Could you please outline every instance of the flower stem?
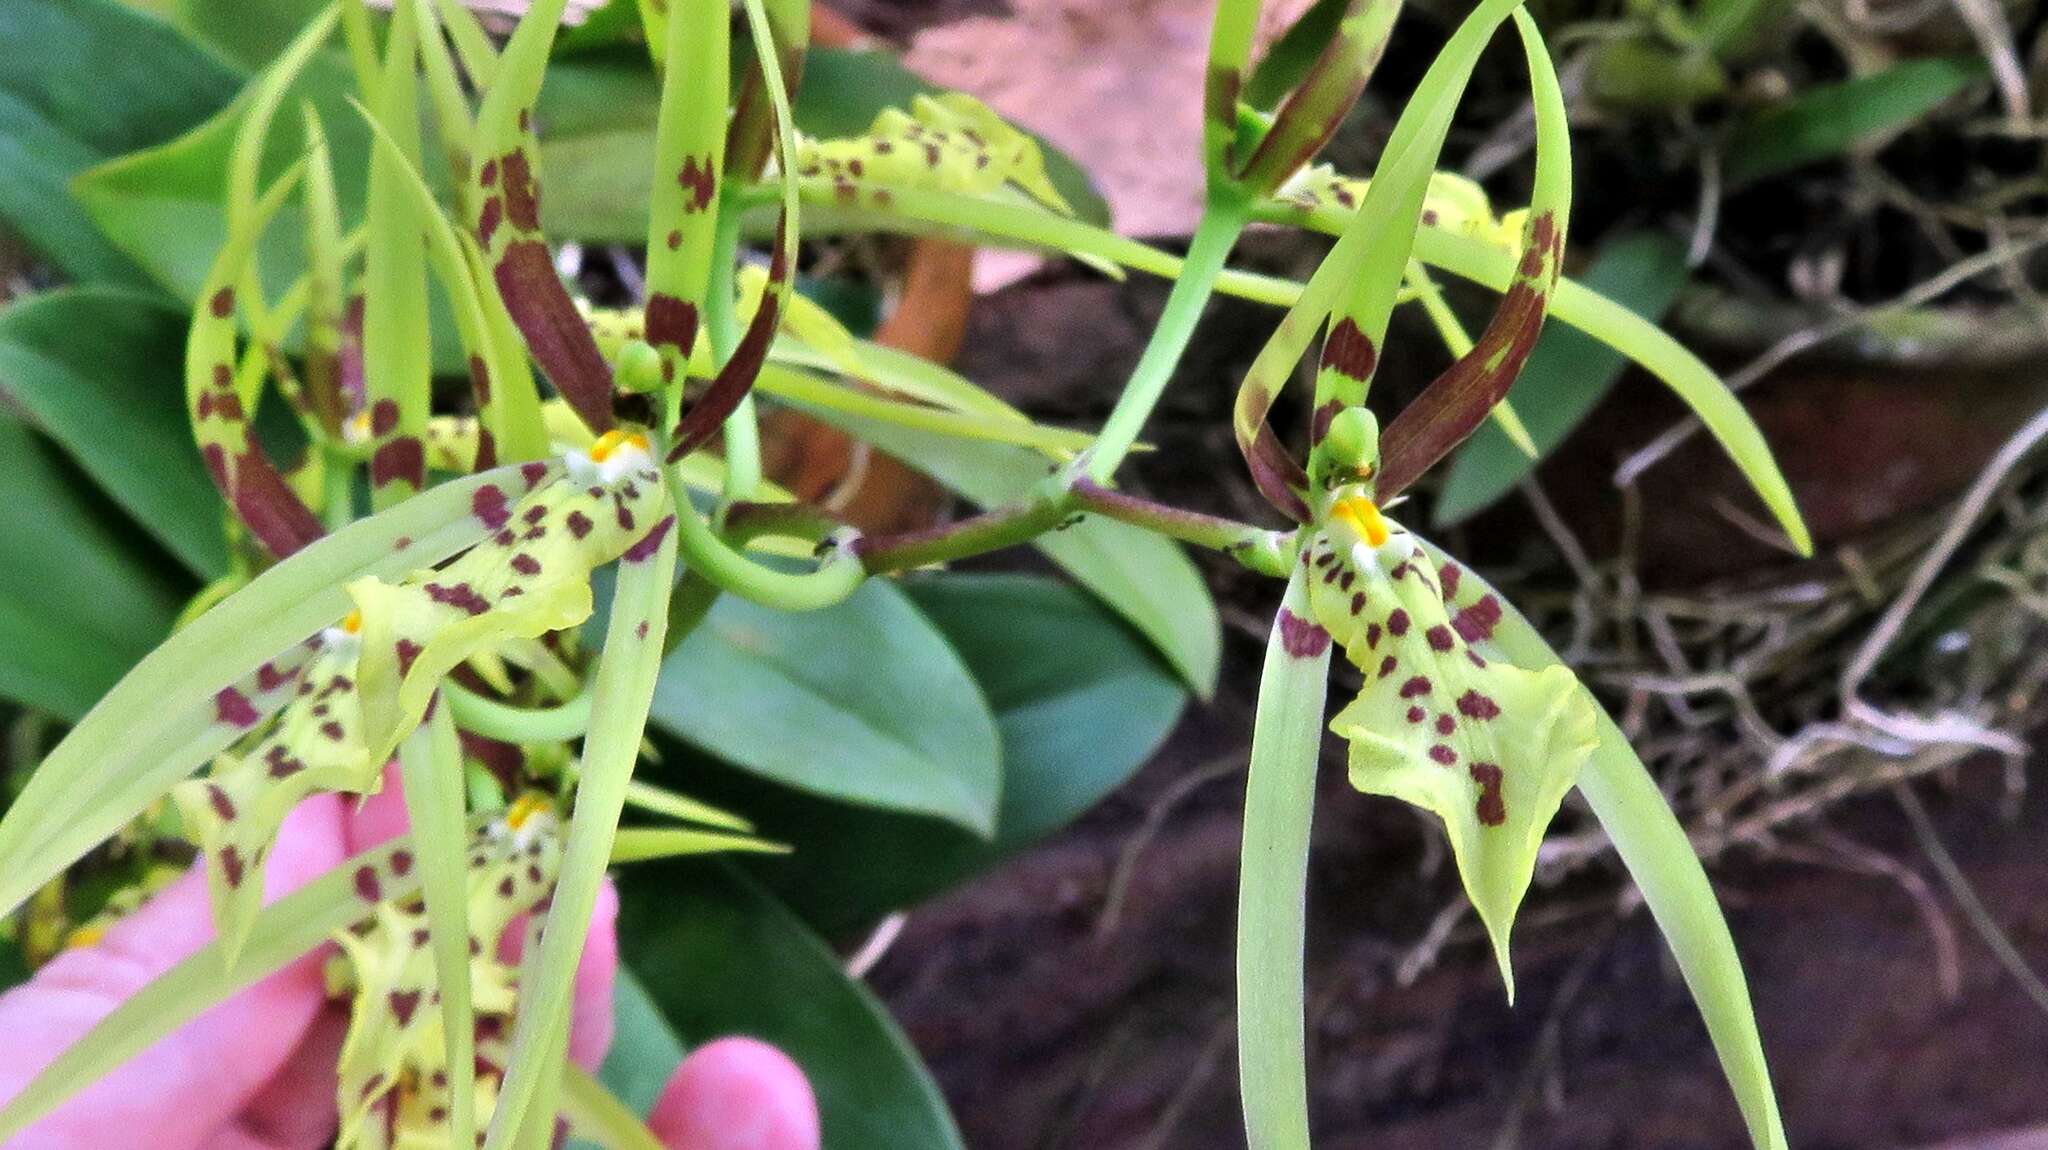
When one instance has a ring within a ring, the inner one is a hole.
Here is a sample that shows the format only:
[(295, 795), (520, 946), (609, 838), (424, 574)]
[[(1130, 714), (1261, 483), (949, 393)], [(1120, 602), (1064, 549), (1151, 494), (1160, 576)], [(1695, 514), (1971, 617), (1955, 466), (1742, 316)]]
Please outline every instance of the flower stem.
[(1192, 239), (1181, 275), (1175, 282), (1156, 327), (1095, 444), (1086, 457), (1086, 476), (1099, 483), (1107, 483), (1132, 447), (1176, 368), (1231, 250), (1249, 218), (1250, 203), (1228, 191), (1212, 197)]
[(514, 744), (559, 742), (579, 737), (584, 733), (591, 715), (591, 700), (587, 688), (558, 706), (542, 708), (517, 707), (478, 695), (448, 680), (441, 688), (459, 726), (483, 737)]
[(1292, 556), (1292, 532), (1271, 531), (1217, 516), (1165, 505), (1104, 487), (1085, 478), (1074, 485), (1073, 494), (1077, 508), (1145, 529), (1185, 543), (1226, 553), (1250, 569), (1281, 578), (1287, 577)]
[[(721, 203), (714, 239), (710, 281), (705, 306), (707, 335), (715, 363), (721, 364), (731, 355), (739, 337), (735, 307), (734, 277), (740, 236), (741, 204), (730, 196)], [(751, 395), (744, 397), (723, 426), (726, 467), (724, 496), (727, 501), (751, 497), (760, 484), (762, 467), (757, 412)]]

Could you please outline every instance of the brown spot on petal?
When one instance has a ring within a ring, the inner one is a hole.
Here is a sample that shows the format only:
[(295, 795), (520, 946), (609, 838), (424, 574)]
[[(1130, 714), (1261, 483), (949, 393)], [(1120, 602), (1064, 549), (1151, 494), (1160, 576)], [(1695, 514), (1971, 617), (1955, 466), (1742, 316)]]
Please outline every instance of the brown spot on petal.
[(1482, 824), (1488, 826), (1500, 826), (1507, 820), (1502, 790), (1503, 772), (1499, 765), (1474, 763), (1468, 767), (1469, 776), (1482, 788), (1476, 806), (1476, 814)]
[(245, 877), (245, 866), (236, 847), (231, 843), (222, 847), (218, 855), (223, 878), (230, 888), (239, 889)]
[(1430, 647), (1434, 650), (1440, 652), (1450, 651), (1455, 644), (1450, 629), (1443, 625), (1439, 624), (1431, 626), (1424, 634)]
[(1326, 630), (1312, 621), (1297, 616), (1290, 610), (1282, 608), (1278, 619), (1283, 649), (1287, 654), (1296, 658), (1313, 658), (1321, 655), (1328, 647), (1330, 636)]
[(1321, 355), (1320, 365), (1352, 380), (1362, 382), (1370, 379), (1376, 369), (1377, 353), (1373, 342), (1352, 319), (1345, 317), (1333, 325), (1326, 337)]
[(506, 218), (516, 228), (525, 233), (538, 232), (540, 226), (538, 202), (539, 197), (530, 162), (524, 149), (515, 149), (501, 158), (504, 178), (503, 194)]
[(418, 643), (408, 639), (398, 639), (394, 645), (394, 653), (401, 676), (408, 674), (414, 662), (422, 652), (422, 647)]
[(400, 878), (405, 877), (410, 871), (414, 861), (412, 853), (406, 850), (397, 850), (391, 857), (390, 863), (393, 873)]
[(231, 686), (221, 689), (215, 696), (216, 720), (246, 729), (256, 725), (262, 716), (239, 689)]
[(1501, 605), (1493, 595), (1487, 595), (1466, 608), (1461, 609), (1453, 619), (1452, 624), (1460, 636), (1469, 642), (1483, 641), (1490, 637), (1503, 616)]
[(1410, 618), (1405, 609), (1396, 608), (1389, 616), (1387, 620), (1387, 629), (1391, 635), (1397, 638), (1405, 636), (1410, 628)]
[(504, 527), (511, 518), (506, 493), (494, 484), (486, 484), (472, 493), (471, 502), (471, 513), (489, 529), (496, 530)]
[(225, 821), (230, 822), (236, 819), (238, 813), (235, 804), (223, 788), (218, 785), (210, 784), (207, 789), (209, 803), (218, 817)]
[(214, 318), (228, 318), (233, 312), (235, 304), (235, 295), (233, 287), (225, 286), (218, 289), (209, 299), (209, 309)]
[(693, 346), (700, 319), (697, 306), (672, 294), (656, 292), (650, 295), (644, 309), (646, 339), (653, 347), (671, 346), (687, 357)]
[(380, 438), (391, 434), (398, 426), (400, 415), (400, 407), (394, 399), (384, 398), (375, 402), (370, 411), (370, 424), (372, 434)]
[(1399, 692), (1401, 698), (1406, 699), (1426, 695), (1431, 691), (1432, 687), (1430, 680), (1426, 676), (1416, 675), (1405, 681), (1401, 686)]
[(399, 436), (380, 446), (371, 457), (371, 482), (373, 487), (382, 487), (394, 482), (403, 482), (415, 488), (423, 487), (425, 479), (424, 449), (420, 439), (412, 436)]
[(1472, 718), (1482, 720), (1491, 720), (1501, 715), (1501, 710), (1496, 701), (1474, 689), (1465, 692), (1457, 701), (1457, 707), (1460, 713)]
[(1455, 750), (1448, 745), (1439, 743), (1432, 746), (1428, 753), (1430, 759), (1438, 764), (1447, 766), (1454, 765), (1458, 759)]
[(388, 1002), (393, 1015), (402, 1027), (409, 1024), (421, 1001), (421, 994), (418, 990), (400, 991), (393, 990), (388, 996)]
[(565, 523), (572, 536), (579, 540), (584, 538), (594, 529), (594, 524), (587, 515), (580, 511), (572, 511), (566, 518)]
[(374, 867), (366, 864), (358, 867), (353, 878), (354, 889), (359, 897), (366, 902), (381, 902), (381, 885)]
[(708, 153), (701, 161), (696, 156), (686, 157), (677, 174), (678, 183), (687, 195), (683, 203), (683, 211), (691, 214), (700, 213), (709, 207), (716, 193), (717, 172)]
[[(674, 524), (674, 516), (667, 516), (642, 538), (623, 553), (622, 558), (629, 562), (643, 562), (653, 557)], [(619, 510), (621, 526), (631, 530), (631, 519), (626, 509), (622, 506)]]

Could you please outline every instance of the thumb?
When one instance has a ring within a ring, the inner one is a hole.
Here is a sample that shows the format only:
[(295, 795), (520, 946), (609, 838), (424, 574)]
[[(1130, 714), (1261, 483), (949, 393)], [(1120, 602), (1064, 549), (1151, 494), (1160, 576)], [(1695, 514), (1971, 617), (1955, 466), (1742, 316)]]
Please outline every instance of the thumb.
[(669, 1150), (819, 1150), (820, 1128), (815, 1098), (801, 1069), (781, 1051), (755, 1039), (734, 1037), (717, 1040), (694, 1051), (674, 1073), (653, 1111), (648, 1125)]
[[(197, 1150), (271, 1080), (300, 1043), (324, 1002), (321, 952), (313, 952), (205, 1013), (81, 1093), (8, 1143), (10, 1150), (79, 1150), (106, 1145), (111, 1131), (147, 1132), (155, 1150)], [(204, 876), (196, 869), (115, 925), (98, 944), (58, 956), (27, 983), (0, 998), (0, 1100), (16, 1097), (46, 1065), (136, 992), (209, 941), (213, 933)], [(266, 877), (266, 892), (273, 898), (343, 861), (340, 803), (323, 796), (303, 803), (284, 821)]]

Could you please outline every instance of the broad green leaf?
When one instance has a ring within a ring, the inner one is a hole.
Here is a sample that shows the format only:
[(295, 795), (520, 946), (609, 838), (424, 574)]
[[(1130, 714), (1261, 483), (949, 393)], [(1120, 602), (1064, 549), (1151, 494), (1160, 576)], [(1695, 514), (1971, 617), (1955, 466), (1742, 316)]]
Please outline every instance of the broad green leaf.
[[(1220, 662), (1221, 634), (1217, 611), (1198, 570), (1177, 544), (1132, 526), (1101, 519), (1090, 519), (1034, 539), (1034, 545), (1143, 632), (1201, 697), (1214, 691)], [(807, 412), (868, 442), (985, 508), (1028, 496), (1044, 479), (1049, 468), (1041, 455), (1005, 445), (970, 442), (894, 426), (822, 408), (806, 407)]]
[(86, 287), (63, 290), (19, 301), (0, 313), (0, 389), (23, 407), (124, 510), (198, 576), (213, 577), (227, 569), (222, 529), (223, 506), (191, 443), (178, 368), (188, 320), (155, 296), (113, 287)]
[(913, 1048), (869, 990), (845, 975), (839, 957), (786, 907), (730, 867), (696, 861), (630, 869), (621, 876), (620, 942), (623, 961), (640, 975), (669, 1021), (686, 1042), (699, 1042), (738, 1032), (773, 1043), (803, 1067), (818, 1097), (825, 1150), (963, 1150), (959, 1133), (935, 1084)]
[(907, 578), (903, 589), (959, 653), (990, 703), (1001, 738), (1003, 785), (992, 839), (985, 840), (935, 819), (853, 807), (779, 787), (764, 787), (754, 778), (676, 751), (658, 769), (678, 785), (745, 811), (761, 823), (761, 834), (797, 848), (785, 857), (747, 859), (743, 865), (821, 932), (835, 937), (937, 894), (1052, 834), (1075, 819), (1131, 776), (1163, 741), (1186, 705), (1187, 689), (1143, 638), (1097, 600), (1074, 586), (1041, 576), (944, 573)]
[(626, 794), (638, 758), (651, 701), (662, 666), (662, 651), (675, 568), (676, 532), (656, 526), (648, 541), (658, 540), (650, 550), (629, 552), (621, 561), (604, 646), (591, 689), (593, 721), (584, 738), (575, 800), (560, 869), (536, 955), (530, 956), (521, 975), (521, 1003), (508, 1066), (485, 1147), (548, 1145), (553, 1132), (575, 977)]
[(649, 1114), (685, 1053), (683, 1044), (662, 1014), (644, 982), (629, 966), (621, 964), (613, 988), (613, 1039), (597, 1075), (624, 1104), (643, 1117)]
[(375, 905), (362, 892), (375, 892), (380, 899), (403, 899), (419, 888), (418, 868), (392, 866), (393, 856), (412, 850), (411, 838), (401, 838), (353, 858), (262, 910), (236, 963), (230, 968), (218, 943), (208, 943), (123, 1001), (90, 1031), (64, 1051), (0, 1112), (0, 1142), (6, 1141), (68, 1099), (208, 1009), (326, 942), (333, 934), (369, 915)]
[(802, 790), (866, 805), (938, 816), (985, 837), (992, 833), (1002, 776), (999, 736), (987, 705), (958, 655), (894, 586), (872, 579), (842, 604), (816, 612), (781, 613), (726, 595), (669, 659), (654, 699), (654, 725), (735, 765)]
[(263, 0), (259, 4), (243, 0), (169, 0), (169, 16), (176, 24), (241, 67), (254, 71), (267, 65), (311, 21), (329, 6), (328, 0)]
[[(1553, 324), (1546, 330), (1509, 395), (1540, 455), (1533, 460), (1497, 426), (1482, 426), (1455, 456), (1433, 506), (1438, 524), (1455, 523), (1492, 503), (1510, 490), (1575, 429), (1612, 387), (1628, 361), (1618, 352), (1576, 328)], [(1578, 283), (1655, 324), (1672, 304), (1688, 278), (1682, 243), (1666, 233), (1645, 230), (1609, 238)]]
[(0, 412), (0, 555), (7, 557), (0, 565), (0, 695), (47, 710), (71, 721), (79, 717), (168, 631), (179, 604), (175, 588), (125, 536), (137, 530), (97, 498), (54, 447), (5, 412)]
[(1739, 124), (1722, 150), (1727, 157), (1724, 179), (1732, 189), (1847, 152), (1859, 144), (1906, 127), (1987, 74), (1984, 62), (1975, 56), (1909, 60), (1855, 79), (1806, 89), (1791, 102)]
[[(1685, 832), (1624, 734), (1603, 711), (1598, 716), (1598, 745), (1579, 777), (1579, 787), (1646, 900), (1693, 994), (1758, 1150), (1784, 1150), (1787, 1144), (1746, 983), (1734, 943), (1709, 882)], [(1562, 665), (1555, 652), (1516, 609), (1469, 571), (1463, 576), (1504, 607), (1490, 641), (1515, 664), (1530, 670)], [(1428, 550), (1441, 565), (1449, 558), (1432, 545)]]
[(106, 159), (171, 138), (214, 114), (235, 96), (236, 75), (156, 18), (111, 0), (0, 0), (0, 71), (0, 219), (75, 282), (110, 280), (141, 287), (149, 282), (139, 269), (98, 231), (68, 190), (71, 176)]
[[(226, 178), (235, 136), (251, 105), (244, 98), (174, 139), (120, 156), (83, 172), (72, 184), (74, 194), (106, 237), (179, 299), (193, 301), (226, 237)], [(363, 121), (344, 103), (355, 83), (345, 57), (338, 49), (317, 52), (282, 98), (288, 107), (310, 100), (320, 114), (330, 147), (343, 217), (347, 222), (362, 219), (369, 136)], [(262, 245), (262, 281), (267, 284), (289, 283), (303, 268), (302, 219), (297, 204), (283, 211)], [(304, 154), (307, 142), (298, 116), (280, 116), (264, 149), (259, 182), (267, 185)]]
[(1256, 707), (1244, 816), (1236, 952), (1240, 1081), (1248, 1140), (1252, 1150), (1291, 1150), (1308, 1147), (1304, 964), (1308, 852), (1330, 664), (1331, 635), (1310, 621), (1305, 588), (1309, 569), (1297, 565), (1270, 633)]
[[(364, 577), (392, 579), (447, 557), (482, 538), (492, 528), (472, 510), (479, 491), (525, 482), (514, 467), (444, 484), (375, 517), (357, 521), (297, 552), (194, 620), (136, 664), (40, 765), (0, 823), (0, 909), (11, 911), (50, 878), (131, 819), (184, 775), (247, 731), (248, 699), (222, 693), (350, 609), (345, 584)], [(104, 599), (105, 586), (96, 580), (78, 585)], [(485, 504), (495, 514), (502, 503)]]

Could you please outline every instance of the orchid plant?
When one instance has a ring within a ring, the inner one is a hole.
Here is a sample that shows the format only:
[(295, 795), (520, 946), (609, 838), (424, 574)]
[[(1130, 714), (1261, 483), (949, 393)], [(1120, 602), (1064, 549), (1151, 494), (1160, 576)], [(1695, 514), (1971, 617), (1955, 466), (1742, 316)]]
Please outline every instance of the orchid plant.
[[(1563, 276), (1572, 181), (1564, 100), (1541, 36), (1518, 0), (1484, 0), (1458, 27), (1407, 105), (1370, 181), (1312, 165), (1366, 83), (1399, 12), (1399, 0), (1348, 0), (1325, 43), (1253, 63), (1258, 0), (1219, 0), (1204, 95), (1206, 211), (1183, 259), (1077, 218), (1033, 139), (963, 94), (920, 97), (852, 136), (803, 138), (790, 113), (810, 34), (804, 0), (745, 0), (737, 6), (752, 58), (736, 62), (729, 0), (637, 4), (661, 94), (646, 207), (644, 304), (630, 311), (595, 308), (565, 285), (543, 224), (541, 91), (565, 2), (536, 0), (502, 48), (451, 0), (399, 0), (381, 21), (358, 0), (336, 0), (248, 87), (225, 168), (225, 239), (195, 296), (184, 368), (191, 435), (231, 516), (231, 567), (43, 760), (0, 824), (0, 908), (18, 909), (90, 850), (170, 800), (204, 859), (219, 938), (117, 1010), (0, 1112), (5, 1138), (186, 1019), (332, 938), (334, 986), (354, 1003), (337, 1089), (344, 1146), (547, 1146), (561, 1111), (608, 1145), (647, 1144), (594, 1078), (565, 1069), (570, 985), (608, 864), (658, 854), (780, 850), (738, 816), (634, 778), (663, 662), (727, 595), (782, 613), (830, 609), (871, 581), (1040, 539), (1084, 515), (1222, 553), (1283, 585), (1260, 686), (1245, 818), (1238, 948), (1241, 1085), (1253, 1147), (1309, 1145), (1301, 956), (1312, 787), (1326, 731), (1347, 743), (1351, 783), (1438, 815), (1512, 995), (1509, 937), (1547, 826), (1575, 788), (1600, 819), (1645, 895), (1695, 993), (1757, 1147), (1785, 1144), (1742, 974), (1702, 870), (1647, 772), (1586, 688), (1496, 591), (1392, 515), (1400, 494), (1489, 417), (1520, 433), (1506, 395), (1550, 314), (1621, 350), (1674, 388), (1730, 452), (1797, 549), (1810, 544), (1783, 480), (1753, 424), (1711, 371), (1655, 328)], [(793, 288), (804, 228), (952, 235), (1173, 278), (1164, 313), (1103, 426), (1089, 435), (1040, 425), (945, 369), (860, 340)], [(931, 444), (993, 442), (1036, 452), (1050, 473), (1011, 492), (955, 473), (982, 513), (908, 535), (863, 535), (763, 478), (756, 402), (793, 402), (913, 461)], [(1138, 499), (1115, 482), (1217, 291), (1286, 308), (1237, 393), (1235, 438), (1277, 529)], [(1538, 148), (1530, 203), (1499, 215), (1478, 185), (1436, 169), (1454, 110), (1483, 48), (1512, 21), (1527, 63)], [(263, 867), (287, 811), (307, 794), (376, 792), (395, 757), (413, 832), (266, 906)], [(374, 137), (362, 221), (346, 221), (321, 117), (305, 108), (304, 151), (266, 180), (265, 148), (295, 79), (338, 34)], [(1413, 300), (1437, 326), (1453, 364), (1385, 428), (1366, 403), (1394, 309)], [(1306, 284), (1228, 269), (1232, 247), (1252, 224), (1322, 230), (1337, 240)], [(1320, 335), (1302, 455), (1267, 417)], [(1471, 338), (1436, 291), (1441, 270), (1501, 292), (1492, 322)], [(275, 292), (259, 256), (288, 204), (301, 224), (302, 275)], [(266, 395), (281, 396), (309, 446), (295, 464), (274, 460), (255, 424)], [(470, 378), (466, 402), (434, 389), (434, 315), (447, 316)], [(686, 827), (627, 850), (618, 825), (628, 803), (680, 818)], [(1329, 665), (1337, 650), (1361, 673), (1359, 694), (1327, 716)], [(518, 967), (499, 959), (494, 940), (530, 916), (532, 942)], [(595, 651), (583, 648), (604, 571), (612, 589)], [(768, 244), (766, 271), (740, 258), (749, 237)]]

